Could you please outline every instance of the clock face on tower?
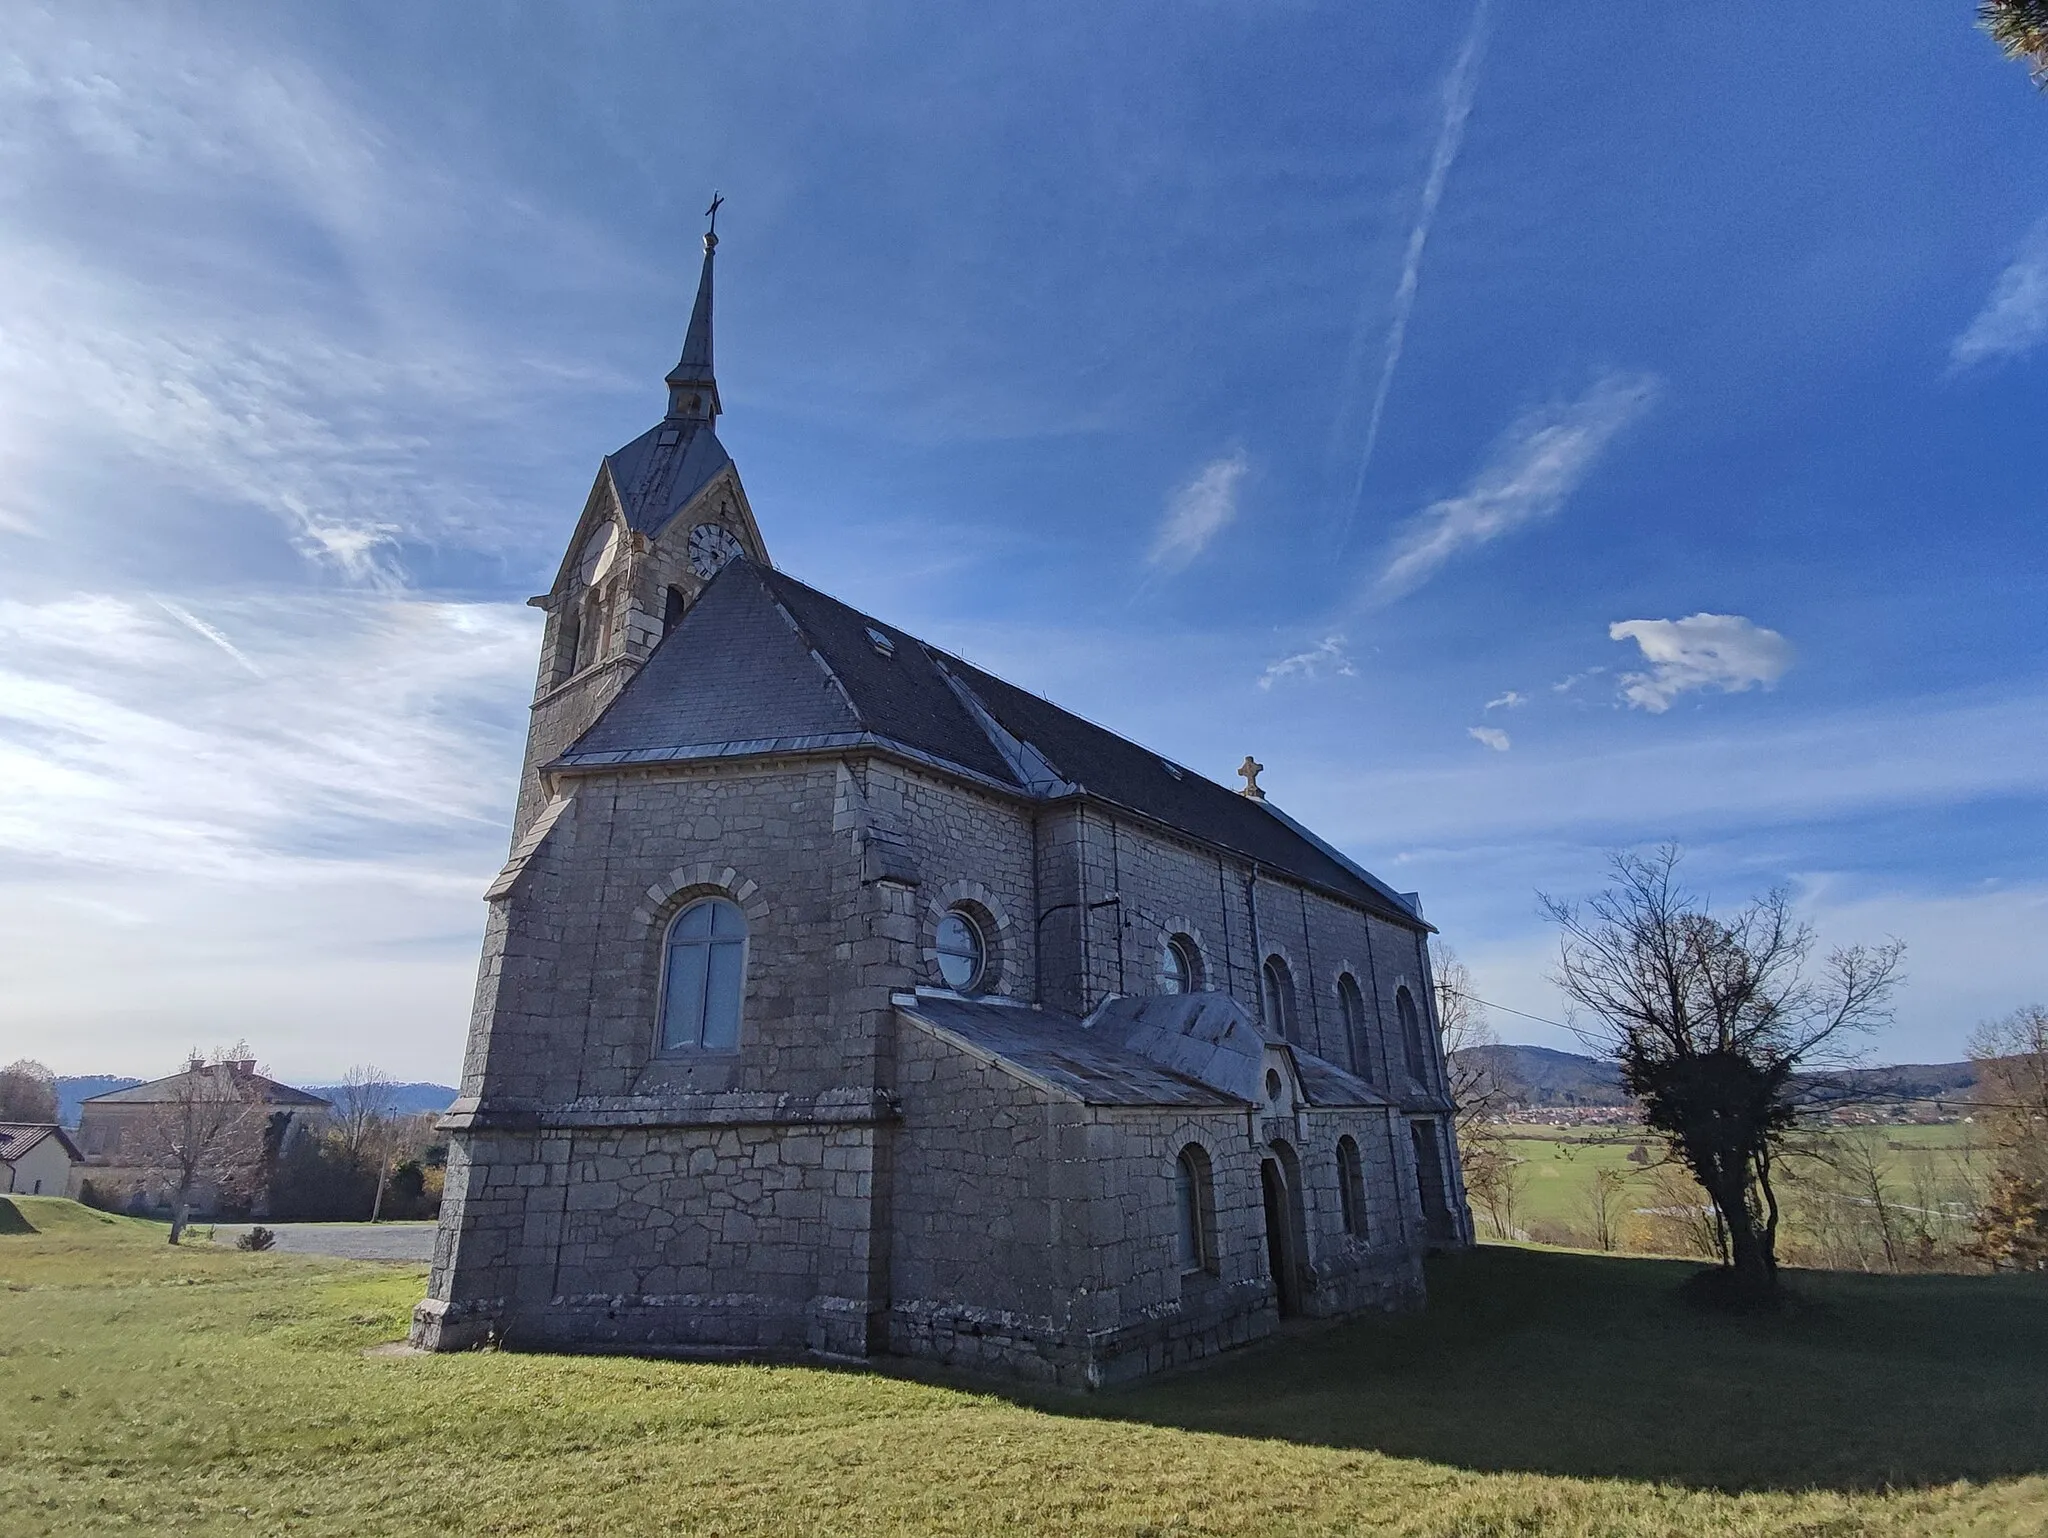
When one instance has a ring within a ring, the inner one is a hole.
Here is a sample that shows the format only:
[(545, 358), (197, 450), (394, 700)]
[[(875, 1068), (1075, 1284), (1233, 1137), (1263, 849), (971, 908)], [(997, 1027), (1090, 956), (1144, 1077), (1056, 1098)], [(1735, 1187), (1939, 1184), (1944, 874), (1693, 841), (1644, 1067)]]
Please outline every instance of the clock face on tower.
[(699, 524), (691, 530), (687, 542), (688, 556), (691, 568), (701, 578), (709, 580), (735, 555), (741, 552), (741, 543), (733, 532), (719, 523)]
[(596, 584), (609, 573), (616, 560), (619, 542), (619, 531), (615, 524), (607, 522), (594, 531), (584, 545), (579, 562), (578, 577), (586, 587)]

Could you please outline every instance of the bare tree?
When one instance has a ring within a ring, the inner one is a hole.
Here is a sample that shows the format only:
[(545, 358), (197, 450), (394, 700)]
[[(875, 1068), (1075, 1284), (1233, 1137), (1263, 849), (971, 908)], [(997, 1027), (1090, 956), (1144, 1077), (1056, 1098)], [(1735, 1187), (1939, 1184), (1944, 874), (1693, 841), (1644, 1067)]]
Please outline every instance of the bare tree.
[(1469, 1128), (1489, 1125), (1498, 1120), (1505, 1101), (1504, 1091), (1487, 1060), (1474, 1049), (1499, 1046), (1500, 1039), (1476, 994), (1470, 971), (1449, 946), (1432, 941), (1432, 969), (1435, 980), (1439, 1020), (1442, 1026), (1451, 1097), (1456, 1107), (1457, 1129), (1462, 1146)]
[(53, 1074), (46, 1066), (33, 1060), (20, 1059), (0, 1070), (0, 1122), (31, 1123), (55, 1123), (59, 1116), (59, 1103)]
[(1981, 1205), (1971, 1252), (1997, 1269), (2048, 1271), (2048, 1008), (2033, 1004), (1979, 1028), (1973, 1037), (1969, 1053), (1978, 1066), (1976, 1098), (1982, 1103), (1978, 1114), (1991, 1142), (1992, 1168), (1988, 1191)]
[(188, 1221), (194, 1193), (204, 1185), (227, 1197), (252, 1195), (266, 1165), (267, 1115), (246, 1046), (240, 1044), (225, 1052), (216, 1052), (210, 1061), (193, 1052), (186, 1072), (172, 1080), (167, 1098), (152, 1106), (140, 1129), (139, 1150), (142, 1163), (164, 1180), (172, 1211), (169, 1243), (179, 1243)]
[(1643, 1104), (1646, 1119), (1709, 1195), (1727, 1235), (1732, 1280), (1737, 1290), (1761, 1297), (1775, 1289), (1780, 1208), (1772, 1182), (1773, 1164), (1799, 1111), (1795, 1073), (1823, 1061), (1845, 1062), (1848, 1039), (1889, 1019), (1904, 943), (1838, 948), (1813, 968), (1814, 932), (1793, 918), (1787, 893), (1776, 890), (1721, 918), (1678, 884), (1678, 848), (1669, 845), (1650, 856), (1619, 852), (1609, 860), (1614, 886), (1580, 904), (1543, 896), (1543, 907), (1561, 931), (1557, 980), (1578, 1018), (1592, 1017), (1580, 1034), (1590, 1047), (1619, 1063), (1626, 1088)]
[(1520, 1200), (1526, 1189), (1527, 1171), (1523, 1163), (1507, 1150), (1504, 1139), (1488, 1138), (1465, 1153), (1464, 1176), (1468, 1197), (1479, 1206), (1496, 1236), (1504, 1239), (1523, 1238), (1520, 1226)]
[(357, 1065), (348, 1071), (336, 1092), (333, 1115), (337, 1135), (348, 1159), (359, 1167), (374, 1165), (376, 1179), (370, 1221), (378, 1222), (392, 1158), (396, 1116), (395, 1086), (387, 1073), (372, 1065)]
[(1492, 1067), (1476, 1049), (1499, 1045), (1499, 1038), (1477, 998), (1470, 970), (1447, 945), (1432, 941), (1431, 960), (1439, 1019), (1443, 1033), (1449, 1092), (1454, 1106), (1454, 1131), (1467, 1194), (1478, 1206), (1498, 1238), (1518, 1237), (1519, 1201), (1527, 1182), (1527, 1171), (1508, 1149), (1497, 1128), (1506, 1097)]
[(1590, 1224), (1592, 1238), (1599, 1249), (1610, 1252), (1617, 1248), (1620, 1236), (1620, 1222), (1627, 1209), (1628, 1176), (1624, 1171), (1604, 1166), (1595, 1166), (1590, 1170), (1583, 1198), (1583, 1207)]

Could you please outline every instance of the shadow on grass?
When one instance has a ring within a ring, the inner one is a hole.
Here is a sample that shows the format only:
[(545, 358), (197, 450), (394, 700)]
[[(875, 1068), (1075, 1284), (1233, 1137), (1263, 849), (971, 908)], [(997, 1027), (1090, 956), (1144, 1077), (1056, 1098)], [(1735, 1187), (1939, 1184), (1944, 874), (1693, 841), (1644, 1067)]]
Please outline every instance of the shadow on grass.
[(2048, 1473), (2048, 1284), (2021, 1277), (1883, 1277), (1793, 1272), (1783, 1312), (1745, 1317), (1699, 1310), (1679, 1295), (1696, 1264), (1491, 1247), (1431, 1262), (1429, 1309), (1419, 1314), (1305, 1328), (1196, 1371), (1080, 1401), (1031, 1400), (1046, 1411), (1428, 1459), (1477, 1471), (1625, 1478), (1720, 1490), (1910, 1487)]
[(15, 1236), (33, 1234), (39, 1231), (21, 1212), (14, 1202), (8, 1198), (0, 1197), (0, 1236)]

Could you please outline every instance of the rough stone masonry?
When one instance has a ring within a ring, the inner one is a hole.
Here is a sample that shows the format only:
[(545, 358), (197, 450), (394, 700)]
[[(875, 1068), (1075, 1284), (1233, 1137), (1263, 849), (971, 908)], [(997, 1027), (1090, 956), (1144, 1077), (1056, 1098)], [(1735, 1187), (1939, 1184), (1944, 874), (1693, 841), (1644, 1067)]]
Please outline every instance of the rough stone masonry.
[(547, 617), (511, 858), (487, 894), (489, 915), (428, 1298), (414, 1312), (414, 1344), (439, 1351), (483, 1343), (858, 1357), (895, 1352), (1081, 1387), (1132, 1378), (1261, 1337), (1286, 1317), (1419, 1305), (1427, 1249), (1470, 1244), (1420, 909), (1264, 800), (1249, 762), (1245, 792), (1229, 790), (776, 571), (716, 425), (710, 234), (695, 307), (662, 422), (604, 460), (543, 609)]

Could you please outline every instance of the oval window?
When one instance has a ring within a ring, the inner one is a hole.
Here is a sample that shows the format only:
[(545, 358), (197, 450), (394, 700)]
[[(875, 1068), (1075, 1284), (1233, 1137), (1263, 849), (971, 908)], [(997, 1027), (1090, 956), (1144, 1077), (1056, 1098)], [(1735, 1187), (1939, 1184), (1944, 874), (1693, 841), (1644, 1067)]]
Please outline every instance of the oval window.
[(954, 909), (942, 917), (937, 928), (936, 941), (937, 962), (942, 981), (956, 992), (972, 992), (980, 985), (986, 964), (986, 943), (979, 924), (969, 915)]

